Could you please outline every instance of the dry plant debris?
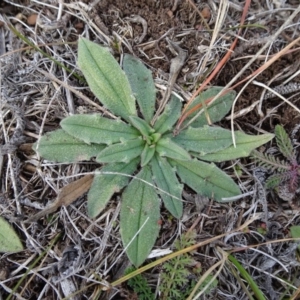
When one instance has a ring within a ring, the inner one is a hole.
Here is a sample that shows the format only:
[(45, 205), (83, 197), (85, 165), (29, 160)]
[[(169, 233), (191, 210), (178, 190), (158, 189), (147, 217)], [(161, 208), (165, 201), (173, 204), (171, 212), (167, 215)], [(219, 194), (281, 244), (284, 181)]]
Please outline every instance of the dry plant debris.
[[(88, 219), (86, 212), (86, 196), (82, 195), (75, 202), (31, 223), (22, 222), (55, 201), (63, 188), (98, 167), (97, 163), (55, 164), (41, 160), (31, 151), (31, 146), (42, 134), (57, 129), (60, 121), (69, 114), (78, 113), (107, 112), (97, 104), (92, 106), (93, 95), (73, 73), (80, 74), (76, 65), (78, 36), (82, 35), (110, 48), (115, 57), (121, 60), (123, 53), (130, 53), (140, 58), (153, 72), (161, 100), (171, 81), (170, 74), (171, 61), (174, 57), (167, 40), (181, 48), (187, 56), (174, 84), (173, 92), (186, 102), (223, 57), (236, 35), (244, 4), (236, 0), (226, 1), (152, 1), (148, 0), (130, 1), (33, 1), (5, 0), (0, 3), (1, 123), (0, 190), (0, 215), (12, 224), (27, 250), (17, 253), (0, 253), (0, 294), (3, 298), (26, 299), (97, 299), (125, 299), (139, 297), (124, 283), (109, 289), (109, 284), (122, 277), (129, 264), (123, 252), (118, 231), (120, 203), (117, 197), (96, 220)], [(288, 240), (290, 226), (300, 224), (299, 200), (285, 201), (264, 187), (265, 176), (251, 159), (242, 159), (219, 165), (237, 182), (246, 197), (230, 204), (221, 204), (200, 198), (186, 187), (183, 219), (176, 221), (165, 210), (161, 217), (162, 228), (160, 238), (156, 244), (156, 250), (174, 249), (173, 242), (183, 233), (194, 227), (197, 242), (221, 235), (225, 235), (191, 253), (192, 258), (204, 272), (223, 259), (221, 249), (234, 252), (236, 258), (250, 274), (267, 299), (292, 298), (299, 286), (299, 261), (296, 242)], [(299, 12), (283, 29), (279, 29), (300, 6), (297, 0), (281, 1), (252, 1), (246, 18), (245, 27), (232, 57), (210, 84), (224, 86), (255, 56), (254, 62), (240, 77), (245, 78), (288, 44), (299, 37)], [(264, 95), (264, 87), (249, 82), (235, 104), (234, 128), (250, 134), (273, 132), (276, 125), (281, 124), (292, 139), (295, 148), (299, 147), (299, 112), (277, 96)], [(258, 83), (275, 89), (295, 106), (299, 107), (299, 71), (300, 56), (299, 43), (255, 79)], [(247, 281), (236, 279), (234, 269), (226, 263), (211, 273), (217, 274), (218, 286), (205, 295), (205, 299), (247, 299)], [(151, 288), (159, 300), (159, 268), (154, 268), (144, 273)], [(8, 21), (33, 44), (49, 55), (45, 56), (18, 37), (6, 25)], [(38, 15), (34, 26), (27, 23), (28, 17)], [(267, 49), (256, 56), (266, 41), (270, 42)], [(235, 233), (235, 229), (247, 223), (246, 230)], [(219, 122), (224, 127), (231, 128), (228, 119)], [(223, 17), (218, 16), (221, 7), (225, 7)], [(265, 146), (272, 155), (272, 143)], [(196, 206), (196, 200), (205, 204)], [(269, 39), (277, 33), (276, 40)], [(59, 61), (59, 65), (49, 58)]]

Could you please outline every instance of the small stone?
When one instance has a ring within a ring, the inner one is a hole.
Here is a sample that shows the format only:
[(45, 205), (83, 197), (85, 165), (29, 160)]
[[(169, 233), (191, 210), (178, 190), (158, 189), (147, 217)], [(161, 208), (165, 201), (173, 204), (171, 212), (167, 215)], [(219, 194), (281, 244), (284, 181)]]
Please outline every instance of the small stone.
[(74, 26), (77, 30), (81, 29), (80, 30), (84, 28), (84, 23), (83, 22), (79, 22), (74, 25)]
[(168, 10), (167, 15), (171, 18), (175, 17), (174, 16), (173, 12), (170, 10)]
[(211, 17), (211, 13), (209, 7), (205, 7), (201, 12), (201, 13), (204, 19), (205, 18), (207, 20), (209, 20)]
[(33, 14), (29, 16), (28, 16), (27, 20), (27, 24), (32, 26), (36, 24), (37, 19), (38, 15), (37, 14)]
[(11, 20), (13, 21), (10, 21), (14, 24), (18, 23), (19, 22), (15, 19), (21, 20), (25, 18), (23, 14), (22, 13), (18, 13), (15, 17), (16, 18)]

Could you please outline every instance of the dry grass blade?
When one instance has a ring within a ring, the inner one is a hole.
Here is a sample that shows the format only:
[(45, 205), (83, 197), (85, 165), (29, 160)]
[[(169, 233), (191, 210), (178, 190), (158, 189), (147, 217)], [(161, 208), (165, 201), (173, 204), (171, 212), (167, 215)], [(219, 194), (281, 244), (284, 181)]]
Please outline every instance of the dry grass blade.
[[(196, 97), (196, 96), (200, 94), (216, 75), (229, 59), (232, 52), (235, 47), (238, 40), (238, 38), (235, 38), (234, 42), (232, 43), (230, 48), (226, 54), (222, 59), (217, 66), (213, 71), (207, 78), (203, 83), (192, 96), (189, 100), (182, 113), (182, 115), (176, 127), (177, 132), (179, 130), (180, 126), (190, 112), (187, 111), (189, 106)], [(243, 13), (241, 19), (241, 26), (243, 25), (250, 5), (250, 0), (247, 0), (245, 4)], [(212, 104), (215, 99), (223, 93), (221, 91), (219, 94), (212, 99), (210, 99), (208, 103)], [(189, 122), (189, 124), (193, 122), (193, 120), (197, 118), (198, 114)], [(200, 108), (201, 106), (197, 107), (196, 105), (193, 109), (193, 111)], [(238, 35), (242, 32), (241, 31), (242, 27), (239, 28)]]
[(290, 299), (291, 300), (295, 300), (299, 298), (300, 292), (300, 285), (297, 290), (292, 296)]
[(254, 80), (253, 79), (253, 84), (263, 87), (281, 99), (286, 103), (293, 108), (299, 113), (300, 113), (300, 109), (295, 105), (287, 99), (277, 92), (266, 85), (262, 83), (258, 82)]
[(217, 39), (220, 34), (221, 30), (224, 25), (225, 20), (227, 11), (228, 11), (228, 6), (229, 4), (227, 0), (221, 0), (220, 3), (214, 29), (212, 35), (210, 43), (208, 50), (205, 55), (205, 57), (201, 66), (200, 72), (206, 68), (207, 62), (212, 53), (212, 51), (214, 47), (214, 45)]
[[(281, 57), (288, 52), (289, 48), (290, 49), (300, 41), (300, 37), (286, 46), (286, 47), (273, 57), (261, 67), (254, 72), (243, 80), (234, 86), (233, 88), (245, 81), (249, 80), (243, 87), (236, 97), (235, 101), (233, 103), (231, 116), (232, 116), (231, 124), (232, 132), (232, 137), (234, 145), (236, 145), (235, 140), (235, 138), (233, 130), (233, 116), (234, 110), (237, 100), (246, 87), (260, 74), (265, 70), (272, 64)], [(300, 6), (299, 8), (299, 13), (300, 11)]]
[[(212, 243), (217, 240), (222, 238), (228, 234), (232, 233), (228, 232), (208, 239), (204, 241), (176, 252), (168, 255), (158, 260), (138, 269), (130, 274), (119, 279), (112, 283), (111, 284), (112, 287), (118, 286), (120, 284), (126, 281), (130, 278), (145, 271), (154, 267), (166, 261), (184, 253), (190, 252), (202, 246)], [(253, 218), (252, 218), (247, 221), (237, 229), (232, 231), (233, 232), (240, 231), (247, 227), (258, 218), (257, 216)]]
[[(212, 266), (202, 275), (200, 279), (195, 286), (195, 287), (191, 294), (187, 299), (188, 300), (194, 299), (193, 300), (199, 299), (200, 295), (201, 297), (209, 287), (212, 282), (216, 279), (222, 270), (227, 259), (228, 254), (226, 252), (219, 248), (219, 252), (220, 251), (222, 255), (222, 259), (218, 262), (216, 263)], [(216, 273), (214, 274), (210, 280), (202, 290), (195, 296), (194, 295), (197, 291), (198, 289), (208, 276), (211, 275), (214, 270), (218, 267), (219, 267), (220, 265), (220, 267)]]

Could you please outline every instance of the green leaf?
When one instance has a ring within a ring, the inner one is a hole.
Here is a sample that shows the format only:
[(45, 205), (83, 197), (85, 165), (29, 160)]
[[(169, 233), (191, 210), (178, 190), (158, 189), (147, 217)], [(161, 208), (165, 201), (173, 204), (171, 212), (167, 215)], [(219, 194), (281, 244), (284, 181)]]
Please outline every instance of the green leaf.
[[(139, 160), (140, 159), (136, 159), (129, 162), (128, 164), (122, 163), (109, 164), (101, 168), (100, 173), (96, 173), (91, 187), (88, 194), (88, 214), (91, 218), (95, 218), (105, 207), (107, 203), (111, 198), (113, 194), (119, 192), (122, 188), (126, 186), (131, 179), (132, 178), (123, 174), (127, 174), (129, 175), (133, 174), (137, 167)], [(115, 173), (113, 174), (105, 174), (105, 172), (110, 173)]]
[[(231, 108), (236, 94), (235, 91), (229, 91), (228, 93), (216, 99), (212, 105), (207, 107), (207, 111), (209, 115), (210, 119), (212, 123), (216, 123), (224, 118)], [(217, 95), (224, 87), (219, 87), (215, 86), (217, 87), (212, 87), (202, 93), (194, 99), (188, 110), (192, 109), (192, 108), (206, 100)], [(206, 117), (203, 112), (191, 125), (193, 127), (201, 127), (208, 124)], [(200, 111), (198, 110), (189, 115), (183, 123), (183, 127)]]
[[(229, 261), (234, 265), (244, 279), (249, 285), (253, 292), (255, 296), (255, 299), (260, 300), (266, 300), (266, 299), (263, 293), (258, 286), (252, 277), (246, 270), (238, 261), (233, 255), (229, 254), (228, 257)], [(250, 292), (249, 295), (250, 296), (251, 296)]]
[(4, 218), (0, 217), (0, 253), (13, 252), (18, 252), (23, 250), (24, 249), (22, 244), (18, 236), (15, 232), (13, 228)]
[(93, 115), (76, 115), (70, 116), (62, 120), (60, 124), (63, 129), (69, 134), (83, 141), (88, 144), (92, 143), (103, 144), (110, 144), (118, 142), (122, 140), (128, 140), (137, 138), (139, 136), (139, 132), (135, 129), (120, 120), (114, 120), (103, 117), (97, 113)]
[[(140, 274), (139, 274), (132, 277), (125, 283), (133, 290), (133, 291), (136, 296), (137, 299), (142, 300), (155, 300), (155, 294), (152, 290), (149, 283), (148, 284), (148, 279), (144, 276)], [(128, 275), (133, 272), (137, 270), (135, 267), (131, 266), (125, 270), (123, 276)]]
[(171, 160), (171, 164), (176, 166), (177, 170), (177, 173), (183, 182), (193, 189), (193, 190), (202, 195), (210, 197), (218, 201), (222, 201), (222, 198), (226, 198), (235, 196), (240, 194), (240, 190), (237, 184), (224, 172), (217, 167), (213, 163), (209, 164), (195, 159), (188, 161)]
[(172, 141), (171, 140), (170, 138), (161, 138), (158, 142), (156, 146), (156, 150), (159, 154), (160, 156), (164, 156), (169, 157), (175, 159), (185, 160), (189, 160), (191, 158), (188, 152), (184, 149)]
[(150, 139), (152, 144), (156, 144), (159, 140), (161, 138), (161, 134), (159, 133), (153, 133), (152, 135), (151, 133)]
[(265, 187), (268, 189), (272, 189), (278, 187), (279, 187), (280, 183), (282, 183), (284, 180), (284, 176), (287, 174), (274, 174), (272, 175), (267, 179), (265, 183)]
[(290, 139), (288, 135), (284, 129), (283, 126), (279, 125), (276, 125), (275, 128), (275, 134), (277, 146), (278, 146), (280, 151), (285, 157), (291, 161), (297, 160), (296, 159), (294, 153), (292, 144)]
[(129, 119), (130, 119), (130, 123), (145, 137), (149, 137), (150, 134), (154, 132), (154, 129), (144, 120), (138, 117), (134, 116), (130, 116)]
[(266, 153), (261, 153), (260, 151), (254, 150), (251, 153), (251, 157), (255, 159), (259, 165), (266, 169), (267, 169), (273, 173), (276, 171), (281, 173), (289, 171), (291, 167), (290, 163), (284, 160), (280, 160), (280, 158), (274, 156)]
[(136, 139), (134, 140), (126, 141), (119, 143), (117, 143), (107, 147), (97, 155), (96, 160), (98, 162), (105, 163), (118, 162), (122, 162), (127, 163), (133, 159), (141, 155), (142, 152), (144, 147), (145, 142), (141, 139)]
[(145, 144), (145, 147), (141, 155), (141, 166), (143, 167), (148, 164), (148, 163), (152, 158), (154, 154), (156, 149), (155, 150), (155, 145), (151, 145)]
[(156, 186), (164, 192), (158, 191), (158, 192), (163, 200), (165, 206), (168, 210), (175, 218), (179, 218), (182, 216), (183, 208), (183, 204), (181, 200), (183, 185), (180, 184), (176, 176), (175, 171), (171, 166), (166, 159), (155, 155), (151, 162), (151, 166), (154, 179)]
[(125, 54), (123, 61), (123, 68), (128, 79), (133, 93), (138, 103), (140, 109), (145, 121), (149, 124), (151, 120), (155, 109), (156, 91), (153, 79), (152, 78), (152, 72), (147, 68), (144, 65), (140, 60), (136, 58), (131, 55)]
[[(152, 182), (150, 168), (146, 166), (138, 173), (135, 179), (133, 179), (123, 193), (122, 198), (122, 202), (120, 216), (120, 231), (124, 247), (131, 262), (137, 267), (141, 265), (145, 260), (150, 252), (155, 242), (159, 232), (160, 204), (159, 200), (154, 187), (149, 185), (154, 183)], [(146, 184), (145, 181), (149, 184)]]
[(251, 151), (260, 146), (271, 140), (275, 136), (272, 134), (264, 134), (255, 136), (253, 135), (248, 135), (238, 131), (235, 132), (236, 144), (236, 149), (233, 145), (225, 149), (221, 150), (217, 152), (204, 155), (200, 155), (196, 153), (193, 153), (194, 156), (198, 157), (203, 160), (216, 162), (220, 162), (235, 159), (242, 157), (246, 157), (250, 155)]
[(180, 145), (189, 151), (194, 151), (203, 155), (207, 153), (213, 153), (218, 151), (229, 147), (232, 143), (232, 137), (230, 131), (219, 127), (210, 127), (205, 125), (204, 127), (200, 128), (196, 128), (190, 127), (186, 130), (183, 131), (178, 135), (174, 137), (170, 136), (172, 140), (176, 143)]
[(104, 149), (105, 145), (93, 144), (89, 145), (80, 140), (73, 137), (61, 129), (48, 133), (41, 137), (40, 141), (34, 144), (33, 148), (39, 155), (45, 159), (50, 161), (70, 163), (71, 162), (76, 162), (85, 160), (89, 160), (91, 157), (95, 156)]
[(127, 78), (124, 72), (111, 54), (108, 49), (81, 37), (78, 44), (78, 65), (85, 77), (91, 90), (104, 106), (111, 110), (115, 115), (119, 116), (128, 121), (130, 115), (136, 115), (135, 100), (132, 94), (131, 88)]
[(291, 226), (290, 229), (290, 231), (292, 238), (296, 238), (299, 239), (300, 237), (300, 226)]
[(172, 95), (170, 101), (166, 106), (163, 113), (160, 115), (154, 125), (154, 127), (155, 131), (162, 134), (168, 131), (172, 131), (173, 125), (177, 122), (179, 118), (181, 113), (181, 109), (182, 105), (180, 101), (176, 96)]

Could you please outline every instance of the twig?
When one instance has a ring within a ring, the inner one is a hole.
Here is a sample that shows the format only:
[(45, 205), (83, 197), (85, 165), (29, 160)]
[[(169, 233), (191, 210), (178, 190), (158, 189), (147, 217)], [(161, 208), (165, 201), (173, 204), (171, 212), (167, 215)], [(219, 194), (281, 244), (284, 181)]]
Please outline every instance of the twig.
[(163, 110), (167, 103), (173, 89), (175, 83), (180, 71), (184, 64), (187, 56), (187, 53), (180, 48), (177, 44), (172, 42), (169, 38), (166, 39), (170, 47), (172, 47), (178, 54), (176, 57), (171, 60), (170, 73), (168, 82), (167, 89), (161, 102), (151, 122), (152, 126), (155, 123), (158, 117)]
[(296, 82), (292, 82), (286, 85), (280, 85), (273, 88), (268, 92), (264, 95), (264, 99), (268, 99), (276, 97), (276, 94), (273, 92), (275, 92), (282, 95), (290, 94), (290, 93), (299, 91), (300, 89), (300, 83)]
[[(272, 89), (265, 85), (261, 83), (254, 80), (253, 79), (253, 83), (259, 86), (261, 86), (268, 90), (270, 94), (270, 95), (274, 95), (273, 94), (281, 99), (292, 107), (299, 113), (300, 113), (300, 109), (295, 105), (288, 100), (282, 96), (274, 89)], [(272, 98), (270, 97), (266, 97), (268, 98), (263, 98), (265, 99)], [(296, 91), (300, 89), (299, 88), (297, 89), (296, 90)], [(289, 91), (287, 92), (286, 93), (286, 94), (290, 92)]]

